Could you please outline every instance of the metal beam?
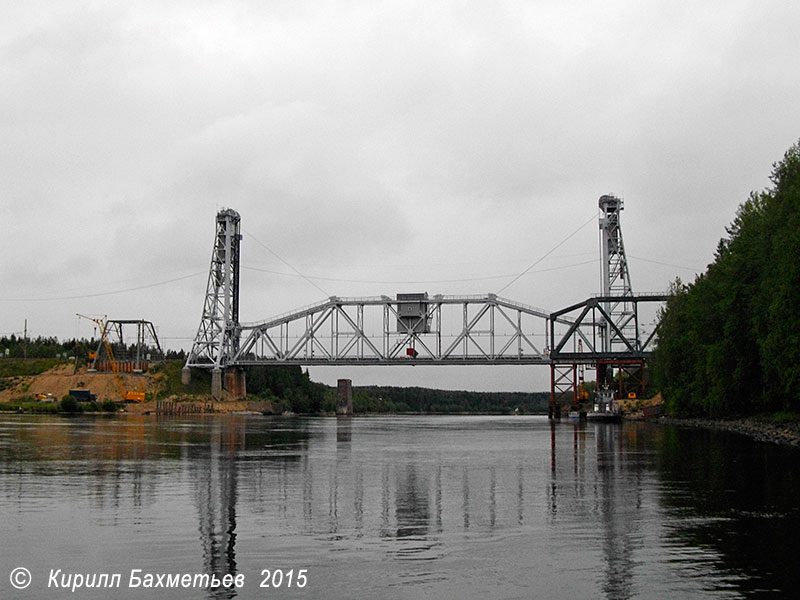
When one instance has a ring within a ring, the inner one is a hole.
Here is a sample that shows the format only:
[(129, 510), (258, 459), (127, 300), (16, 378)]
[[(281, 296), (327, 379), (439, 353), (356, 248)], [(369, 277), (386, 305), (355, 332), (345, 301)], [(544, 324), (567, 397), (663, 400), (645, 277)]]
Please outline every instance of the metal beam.
[[(662, 303), (669, 299), (667, 294), (645, 294), (624, 297), (624, 301), (632, 306), (632, 313), (619, 323), (615, 322), (614, 315), (606, 310), (607, 305), (621, 299), (613, 296), (596, 296), (555, 312), (551, 315), (550, 328), (553, 348), (549, 358), (555, 363), (590, 363), (599, 360), (628, 359), (647, 359), (653, 353), (646, 350), (654, 338), (655, 330), (648, 337), (642, 346), (639, 328), (639, 303)], [(603, 349), (598, 351), (595, 345), (590, 343), (583, 330), (598, 330), (601, 334), (612, 331), (617, 345), (611, 348), (604, 344)], [(578, 310), (582, 311), (561, 337), (556, 337), (555, 320), (565, 318), (569, 314)], [(564, 352), (565, 345), (578, 338), (586, 342), (586, 348), (579, 352)], [(625, 327), (630, 321), (634, 324), (633, 328)]]

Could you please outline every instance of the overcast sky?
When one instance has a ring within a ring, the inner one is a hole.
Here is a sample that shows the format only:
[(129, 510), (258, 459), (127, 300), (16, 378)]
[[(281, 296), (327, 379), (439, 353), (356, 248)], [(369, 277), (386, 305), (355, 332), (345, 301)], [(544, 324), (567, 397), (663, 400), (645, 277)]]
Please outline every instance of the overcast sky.
[[(92, 336), (92, 325), (74, 314), (153, 320), (166, 346), (189, 348), (200, 319), (217, 209), (231, 206), (243, 216), (241, 320), (254, 322), (333, 295), (352, 296), (414, 292), (473, 294), (497, 291), (597, 213), (597, 197), (611, 192), (625, 199), (622, 226), (635, 291), (663, 291), (677, 275), (688, 282), (712, 260), (716, 243), (750, 191), (767, 188), (771, 167), (800, 136), (799, 3), (791, 0), (439, 2), (434, 1), (96, 2), (0, 1), (0, 335), (20, 333), (27, 318), (29, 335)], [(553, 311), (599, 291), (598, 226), (595, 219), (501, 295)], [(476, 389), (545, 390), (549, 374), (531, 367), (511, 369), (315, 369), (311, 376), (327, 383), (348, 375), (357, 383), (388, 383)], [(310, 285), (263, 248), (262, 243), (317, 283)]]

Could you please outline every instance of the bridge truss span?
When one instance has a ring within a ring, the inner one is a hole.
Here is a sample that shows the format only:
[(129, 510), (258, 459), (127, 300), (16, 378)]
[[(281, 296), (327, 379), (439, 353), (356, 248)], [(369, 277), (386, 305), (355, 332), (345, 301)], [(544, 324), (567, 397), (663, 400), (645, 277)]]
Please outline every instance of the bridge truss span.
[[(630, 359), (643, 360), (651, 355), (657, 332), (657, 326), (644, 336), (640, 322), (640, 304), (661, 305), (670, 297), (666, 294), (658, 293), (625, 296), (625, 302), (631, 306), (629, 320), (635, 325), (630, 330), (615, 322), (609, 308), (620, 297), (612, 296), (596, 296), (552, 313), (550, 325), (553, 344), (550, 356), (553, 363), (594, 363), (598, 361), (609, 360)], [(571, 324), (566, 331), (559, 335), (556, 330), (557, 323), (568, 315)], [(610, 347), (602, 342), (610, 337), (609, 332), (616, 338), (618, 346)]]
[(493, 294), (462, 296), (415, 294), (399, 294), (394, 298), (384, 296), (353, 298), (331, 297), (327, 300), (260, 323), (240, 324), (241, 343), (229, 363), (240, 366), (258, 364), (315, 365), (466, 365), (489, 364), (549, 364), (549, 312), (505, 299)]

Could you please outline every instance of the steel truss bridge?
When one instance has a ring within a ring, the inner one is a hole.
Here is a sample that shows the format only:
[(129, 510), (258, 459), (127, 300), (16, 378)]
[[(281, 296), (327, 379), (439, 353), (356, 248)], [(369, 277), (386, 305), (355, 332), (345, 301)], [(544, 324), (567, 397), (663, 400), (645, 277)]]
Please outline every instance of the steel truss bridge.
[[(485, 296), (424, 296), (419, 300), (397, 300), (387, 296), (360, 298), (330, 298), (326, 301), (262, 323), (241, 324), (241, 343), (231, 360), (238, 365), (273, 363), (304, 365), (357, 364), (386, 365), (406, 365), (547, 364), (549, 360), (546, 339), (549, 313), (489, 294)], [(415, 316), (403, 317), (411, 311)], [(456, 323), (456, 329), (446, 326)]]
[(242, 367), (253, 365), (542, 365), (550, 366), (552, 406), (563, 401), (576, 405), (583, 365), (591, 365), (627, 373), (633, 370), (641, 392), (644, 387), (644, 366), (651, 353), (657, 329), (644, 333), (640, 320), (640, 304), (665, 302), (665, 294), (633, 294), (619, 221), (622, 202), (614, 196), (602, 196), (599, 201), (600, 215), (602, 284), (601, 294), (554, 312), (499, 297), (495, 294), (461, 296), (416, 294), (351, 298), (334, 297), (261, 322), (245, 323), (239, 322), (240, 215), (230, 208), (217, 213), (215, 238), (202, 318), (184, 369), (187, 379), (191, 368), (212, 369), (212, 393), (219, 398), (224, 387), (233, 396), (244, 394)]

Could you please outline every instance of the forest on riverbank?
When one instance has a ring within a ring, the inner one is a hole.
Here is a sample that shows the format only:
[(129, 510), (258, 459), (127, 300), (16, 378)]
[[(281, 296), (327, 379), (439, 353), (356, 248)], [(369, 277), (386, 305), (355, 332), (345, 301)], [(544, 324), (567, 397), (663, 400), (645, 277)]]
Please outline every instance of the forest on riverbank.
[(652, 367), (654, 381), (661, 391), (669, 412), (677, 416), (721, 417), (776, 412), (800, 413), (800, 320), (798, 316), (800, 285), (800, 145), (799, 141), (787, 151), (782, 160), (774, 165), (771, 177), (772, 186), (759, 193), (754, 193), (741, 205), (716, 250), (714, 262), (690, 284), (677, 280), (671, 285), (673, 294), (662, 312)]

